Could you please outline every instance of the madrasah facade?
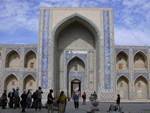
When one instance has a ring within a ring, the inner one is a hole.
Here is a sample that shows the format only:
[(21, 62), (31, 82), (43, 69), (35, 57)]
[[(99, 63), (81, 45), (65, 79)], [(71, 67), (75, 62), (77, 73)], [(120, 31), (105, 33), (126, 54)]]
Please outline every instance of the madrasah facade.
[(12, 90), (12, 88), (19, 88), (21, 93), (23, 89), (35, 91), (40, 85), (44, 92), (43, 97), (45, 97), (50, 88), (53, 88), (55, 96), (58, 96), (59, 92), (63, 90), (67, 96), (71, 97), (73, 91), (78, 90), (82, 93), (85, 91), (88, 97), (93, 91), (97, 92), (99, 101), (114, 101), (117, 94), (120, 94), (122, 101), (149, 101), (150, 97), (150, 46), (123, 46), (114, 44), (114, 27), (113, 14), (112, 9), (106, 8), (53, 8), (43, 7), (40, 9), (39, 30), (38, 44), (0, 44), (0, 93), (1, 95), (4, 89), (8, 92)]

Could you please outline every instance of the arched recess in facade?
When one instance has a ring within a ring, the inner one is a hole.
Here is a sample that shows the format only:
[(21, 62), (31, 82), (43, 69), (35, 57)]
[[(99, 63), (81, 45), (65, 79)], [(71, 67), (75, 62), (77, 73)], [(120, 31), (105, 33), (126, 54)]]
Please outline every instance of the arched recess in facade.
[[(73, 57), (75, 58), (71, 59), (67, 65), (67, 95), (71, 97), (72, 93), (76, 91), (78, 91), (82, 92), (83, 88), (80, 86), (85, 83), (82, 83), (82, 77), (85, 76), (86, 76), (85, 73), (85, 65), (83, 61), (79, 58), (77, 57)], [(79, 75), (81, 75), (80, 77), (76, 77)], [(69, 76), (72, 75), (74, 76)]]
[[(65, 68), (64, 63), (65, 62), (64, 53), (67, 50), (74, 50), (85, 51), (89, 50), (92, 51), (96, 58), (94, 59), (97, 59), (98, 55), (95, 54), (98, 54), (99, 42), (98, 37), (99, 39), (98, 32), (99, 34), (98, 30), (93, 23), (86, 18), (78, 14), (76, 14), (68, 17), (61, 21), (55, 28), (53, 33), (54, 33), (54, 71), (54, 81), (55, 91), (60, 91), (60, 83), (62, 83), (62, 81), (60, 81), (60, 76), (63, 76), (65, 71), (64, 68)], [(97, 64), (97, 67), (99, 67), (99, 64)], [(67, 88), (64, 88), (65, 92)], [(66, 74), (65, 77), (67, 76)]]
[(17, 78), (14, 74), (10, 74), (12, 75), (7, 76), (4, 82), (4, 89), (8, 91), (6, 92), (12, 91), (13, 88), (15, 88), (15, 89), (19, 87), (19, 82)]
[(138, 99), (147, 99), (148, 97), (148, 81), (142, 76), (138, 77), (135, 81), (134, 85), (135, 89), (135, 98)]
[(121, 98), (124, 99), (128, 99), (129, 97), (129, 81), (126, 77), (122, 76), (117, 80), (117, 93), (120, 94)]
[(147, 64), (148, 64), (147, 60), (147, 56), (142, 52), (140, 51), (136, 53), (134, 57), (134, 69), (147, 69)]
[(127, 70), (128, 68), (128, 64), (129, 66), (128, 61), (128, 55), (124, 52), (122, 51), (118, 53), (116, 59), (116, 69), (119, 70)]
[(36, 90), (36, 82), (35, 78), (31, 75), (29, 75), (25, 77), (23, 83), (23, 88), (27, 90), (31, 90), (32, 92)]
[(30, 69), (35, 69), (36, 67), (36, 54), (32, 51), (30, 51), (26, 53), (24, 61), (24, 67)]
[(14, 50), (10, 52), (9, 52), (6, 57), (5, 63), (5, 67), (8, 68), (20, 68), (21, 66), (20, 59), (20, 55)]

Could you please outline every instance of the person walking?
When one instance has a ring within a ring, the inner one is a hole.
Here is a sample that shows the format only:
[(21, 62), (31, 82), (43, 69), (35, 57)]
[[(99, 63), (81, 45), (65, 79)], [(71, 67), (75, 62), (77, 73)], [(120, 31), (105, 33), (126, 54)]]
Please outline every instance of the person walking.
[(16, 102), (15, 95), (15, 88), (13, 88), (12, 97), (13, 95), (13, 101), (12, 105), (13, 103), (13, 107), (15, 110), (15, 100)]
[(79, 105), (79, 93), (78, 92), (74, 92), (73, 95), (74, 105), (75, 109), (78, 109)]
[(65, 113), (65, 110), (67, 102), (67, 98), (65, 94), (64, 95), (64, 91), (61, 91), (60, 95), (58, 99), (59, 108), (57, 109), (59, 109), (59, 113)]
[(121, 97), (120, 99), (120, 94), (117, 95), (116, 103), (117, 107), (116, 105), (116, 110), (120, 112), (122, 111), (120, 105), (120, 101)]
[(40, 110), (41, 110), (42, 104), (42, 96), (43, 92), (41, 87), (39, 87), (37, 91), (37, 106), (39, 109)]
[(50, 90), (47, 97), (47, 101), (48, 113), (53, 113), (53, 103), (54, 99), (53, 94), (52, 96), (53, 90), (51, 88)]
[(94, 100), (97, 100), (97, 94), (95, 90), (93, 94), (92, 94), (94, 98)]
[(37, 110), (38, 104), (37, 105), (38, 99), (37, 97), (38, 91), (37, 89), (33, 94), (32, 96), (33, 100), (32, 104), (32, 108), (36, 108), (34, 109)]
[(19, 92), (19, 88), (15, 89), (17, 90), (13, 89), (13, 94), (14, 98), (13, 100), (14, 102), (13, 101), (14, 105), (14, 109), (21, 107), (20, 106), (20, 101)]
[(9, 101), (8, 106), (9, 104), (9, 108), (13, 108), (13, 97), (14, 99), (13, 94), (11, 90), (8, 94)]
[(119, 108), (120, 106), (120, 95), (118, 93), (116, 103), (118, 106)]
[(16, 108), (19, 108), (20, 106), (20, 99), (19, 92), (19, 88), (17, 88), (16, 91)]
[(21, 95), (21, 100), (20, 104), (21, 102), (22, 112), (25, 112), (26, 106), (27, 102), (26, 104), (27, 99), (27, 95), (25, 89)]
[(7, 105), (7, 94), (5, 89), (4, 91), (1, 98), (2, 109), (5, 109)]
[(27, 107), (30, 108), (31, 107), (32, 99), (32, 94), (30, 90), (28, 90), (27, 95)]
[(85, 105), (86, 103), (86, 93), (84, 91), (82, 95), (83, 103), (81, 104)]

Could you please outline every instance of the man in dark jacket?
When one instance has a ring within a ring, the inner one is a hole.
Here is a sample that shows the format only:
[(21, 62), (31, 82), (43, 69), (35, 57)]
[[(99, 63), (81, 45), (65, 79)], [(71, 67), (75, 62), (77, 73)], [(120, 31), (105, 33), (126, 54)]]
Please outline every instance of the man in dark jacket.
[(21, 96), (21, 102), (22, 112), (25, 112), (26, 104), (27, 96), (26, 91), (24, 91)]
[(9, 103), (9, 107), (12, 108), (13, 108), (13, 99), (14, 97), (12, 92), (11, 91), (8, 93)]
[(2, 95), (1, 99), (2, 109), (6, 109), (5, 108), (7, 105), (7, 94), (5, 89), (4, 92)]
[(41, 87), (39, 87), (37, 91), (37, 103), (39, 110), (41, 110), (42, 104), (42, 96), (43, 92)]
[(47, 101), (48, 113), (53, 113), (53, 102), (54, 98), (52, 94), (53, 92), (53, 90), (51, 88), (47, 97)]
[(37, 110), (38, 104), (37, 105), (38, 100), (37, 102), (37, 96), (38, 90), (36, 90), (32, 95), (33, 100), (32, 107), (33, 109), (34, 107), (36, 111)]

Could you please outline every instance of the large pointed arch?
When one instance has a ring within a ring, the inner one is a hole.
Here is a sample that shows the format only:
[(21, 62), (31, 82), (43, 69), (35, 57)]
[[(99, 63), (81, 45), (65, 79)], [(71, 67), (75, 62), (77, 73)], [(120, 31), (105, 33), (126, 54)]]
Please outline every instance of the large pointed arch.
[(98, 28), (96, 26), (92, 21), (85, 17), (79, 14), (75, 13), (76, 14), (73, 14), (65, 18), (58, 23), (54, 28), (53, 32), (52, 32), (53, 34), (55, 46), (57, 46), (58, 41), (57, 43), (57, 41), (60, 33), (69, 26), (73, 24), (74, 23), (76, 24), (74, 25), (79, 24), (80, 24), (85, 28), (92, 34), (90, 35), (94, 35), (93, 36), (91, 36), (95, 38), (93, 39), (95, 44), (94, 43), (96, 49), (97, 48), (98, 50), (98, 44), (99, 46), (98, 41), (100, 39), (98, 39), (100, 36)]
[[(58, 23), (54, 28), (52, 36), (53, 36), (55, 48), (54, 46), (54, 55), (53, 53), (54, 61), (54, 82), (56, 91), (58, 91), (60, 90), (62, 86), (60, 86), (60, 80), (62, 76), (67, 76), (65, 75), (63, 75), (62, 71), (63, 71), (67, 74), (67, 68), (66, 70), (67, 65), (65, 64), (66, 67), (64, 69), (63, 64), (65, 58), (65, 54), (64, 56), (65, 51), (90, 51), (88, 50), (92, 51), (92, 54), (94, 58), (95, 56), (93, 63), (94, 62), (98, 63), (96, 64), (99, 68), (99, 62), (95, 61), (98, 59), (99, 49), (99, 39), (100, 37), (99, 32), (95, 24), (85, 17), (80, 15), (81, 14), (74, 14), (67, 17)], [(66, 90), (67, 89), (67, 85), (64, 86)], [(62, 77), (66, 80), (63, 80), (67, 82), (65, 77)], [(94, 72), (97, 73), (99, 72)], [(96, 74), (95, 75), (96, 77)], [(56, 93), (57, 95), (57, 92)]]
[(73, 14), (61, 20), (54, 28), (53, 32), (51, 33), (53, 33), (53, 37), (57, 37), (57, 33), (58, 35), (59, 33), (60, 32), (63, 27), (64, 29), (64, 24), (66, 26), (73, 22), (74, 21), (79, 21), (83, 23), (85, 25), (86, 25), (87, 28), (91, 30), (92, 30), (92, 31), (96, 38), (98, 38), (100, 35), (100, 33), (96, 25), (89, 19), (77, 13)]

